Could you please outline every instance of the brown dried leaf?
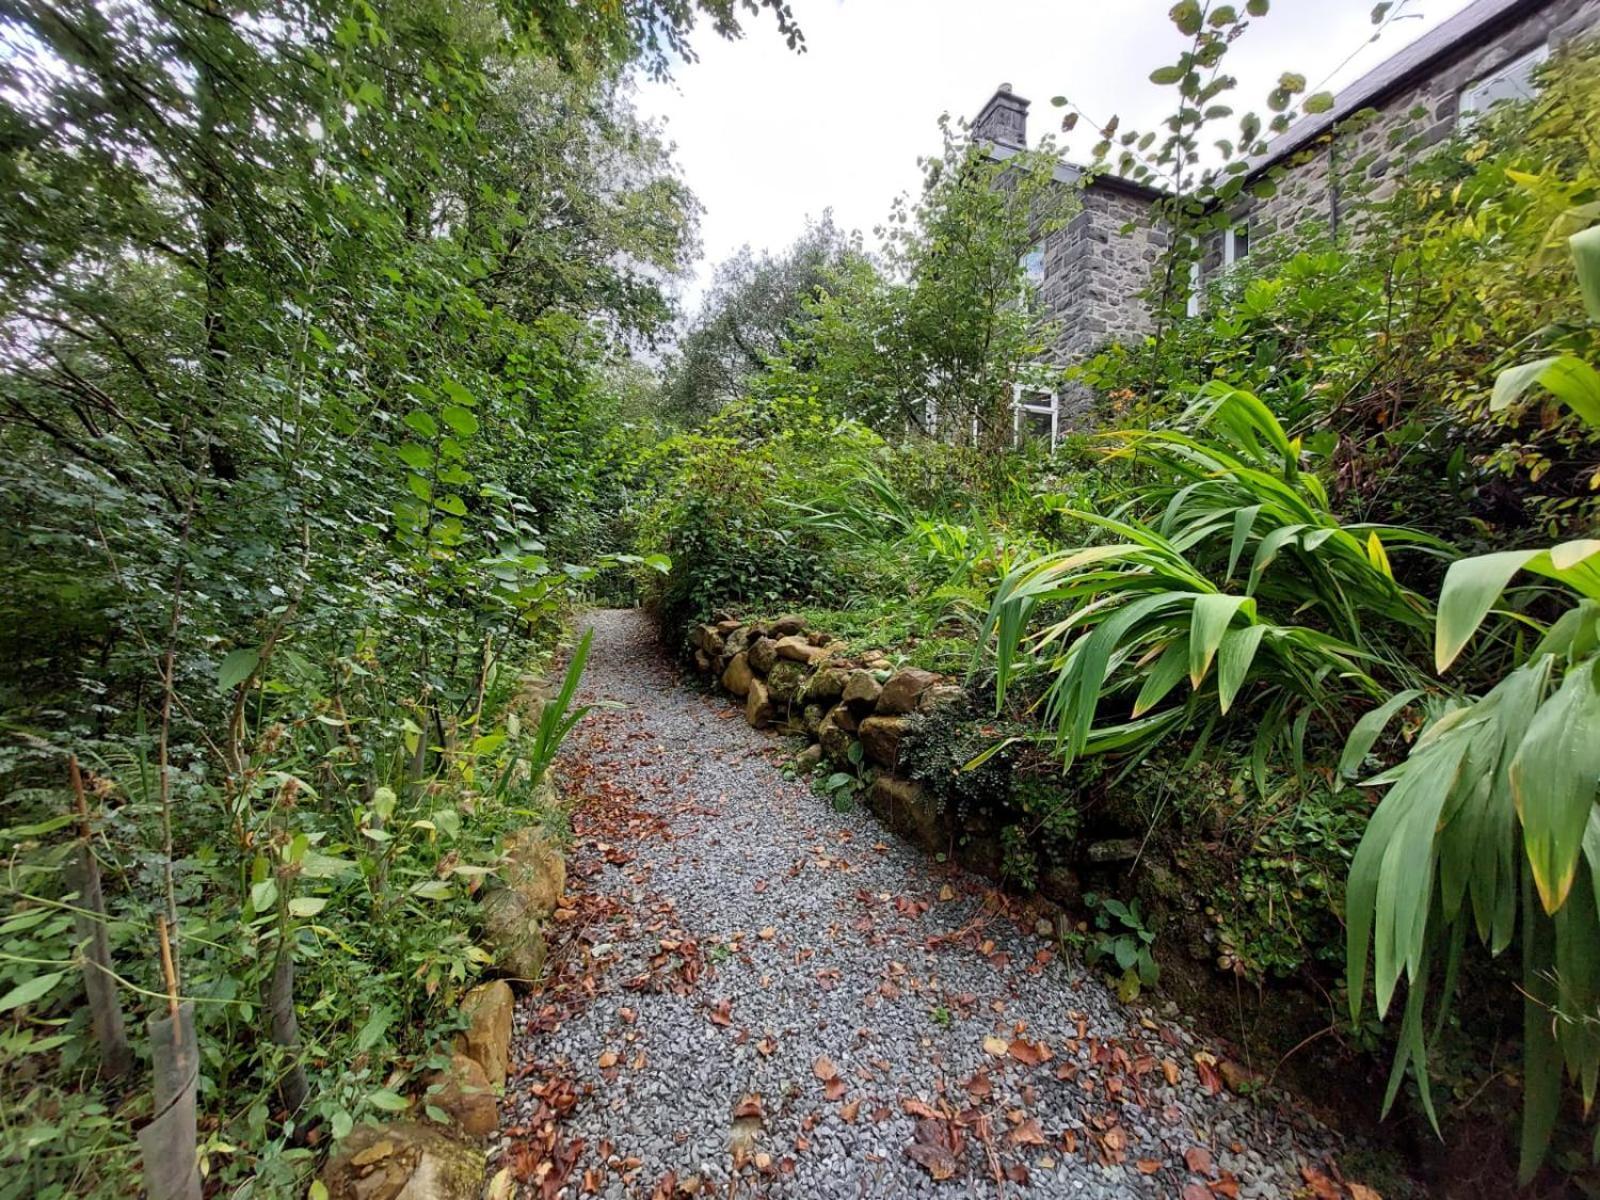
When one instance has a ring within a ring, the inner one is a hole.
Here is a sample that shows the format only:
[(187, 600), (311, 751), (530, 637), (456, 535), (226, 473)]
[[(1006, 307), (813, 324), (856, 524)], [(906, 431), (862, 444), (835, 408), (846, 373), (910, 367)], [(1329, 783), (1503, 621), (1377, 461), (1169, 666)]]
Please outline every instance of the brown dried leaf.
[(1014, 1145), (1043, 1146), (1048, 1144), (1037, 1119), (1031, 1117), (1024, 1120), (1013, 1129), (1008, 1136), (1008, 1140)]
[(738, 1103), (733, 1111), (733, 1118), (738, 1119), (744, 1119), (753, 1118), (763, 1120), (765, 1116), (761, 1098), (759, 1094), (751, 1093), (744, 1096)]
[(1189, 1170), (1194, 1173), (1209, 1176), (1215, 1173), (1212, 1156), (1208, 1149), (1201, 1147), (1191, 1147), (1184, 1152), (1184, 1160)]
[(949, 1180), (955, 1174), (957, 1163), (953, 1155), (944, 1147), (914, 1142), (906, 1147), (907, 1156), (924, 1168), (935, 1181)]

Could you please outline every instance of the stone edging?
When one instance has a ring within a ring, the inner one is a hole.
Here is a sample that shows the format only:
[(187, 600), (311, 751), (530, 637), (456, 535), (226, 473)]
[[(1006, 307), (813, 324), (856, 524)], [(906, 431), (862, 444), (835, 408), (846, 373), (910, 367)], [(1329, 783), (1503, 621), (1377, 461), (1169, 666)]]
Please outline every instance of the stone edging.
[[(319, 1177), (331, 1200), (384, 1200), (414, 1196), (435, 1200), (505, 1200), (515, 1192), (508, 1167), (485, 1184), (485, 1155), (479, 1144), (500, 1129), (500, 1100), (508, 1075), (515, 997), (508, 978), (495, 978), (469, 989), (458, 1008), (468, 1023), (446, 1049), (450, 1066), (425, 1076), (425, 1091), (415, 1104), (439, 1110), (449, 1121), (402, 1119), (359, 1127), (343, 1140)], [(531, 986), (542, 976), (546, 953), (543, 926), (559, 903), (565, 888), (566, 868), (560, 849), (536, 827), (527, 827), (507, 838), (500, 870), (502, 885), (485, 890), (480, 904), (485, 937), (501, 974)], [(551, 804), (561, 803), (554, 782), (541, 781)]]
[(731, 617), (689, 628), (695, 668), (743, 703), (745, 719), (753, 728), (779, 727), (806, 736), (814, 743), (798, 757), (803, 770), (825, 760), (844, 769), (852, 766), (852, 747), (860, 745), (860, 759), (880, 768), (864, 795), (868, 807), (889, 827), (931, 850), (951, 850), (951, 829), (920, 783), (898, 774), (900, 744), (911, 716), (962, 701), (964, 688), (949, 678), (915, 667), (890, 668), (882, 653), (848, 656), (843, 645), (822, 632), (808, 631), (801, 617), (783, 616), (769, 622), (745, 622)]

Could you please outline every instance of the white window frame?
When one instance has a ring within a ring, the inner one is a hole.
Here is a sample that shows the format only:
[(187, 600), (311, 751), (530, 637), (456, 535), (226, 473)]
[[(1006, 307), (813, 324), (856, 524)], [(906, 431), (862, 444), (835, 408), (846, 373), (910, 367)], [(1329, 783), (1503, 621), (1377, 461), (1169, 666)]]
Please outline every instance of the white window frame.
[(1049, 444), (1052, 451), (1057, 447), (1060, 434), (1060, 396), (1059, 391), (1025, 387), (1021, 382), (1013, 383), (1014, 413), (1014, 438), (1018, 444), (1023, 439), (1027, 415), (1048, 415), (1050, 422)]
[[(1225, 269), (1248, 257), (1250, 251), (1249, 240), (1249, 227), (1247, 221), (1241, 221), (1236, 225), (1228, 227), (1224, 234), (1223, 257)], [(1244, 251), (1239, 253), (1239, 235), (1242, 231), (1243, 235)]]
[[(1458, 94), (1457, 123), (1462, 124), (1487, 111), (1496, 103), (1513, 98), (1526, 99), (1534, 95), (1531, 83), (1533, 70), (1548, 59), (1550, 52), (1548, 43), (1541, 43), (1530, 50), (1467, 83)], [(1515, 96), (1501, 95), (1484, 103), (1485, 99), (1495, 86), (1508, 81), (1513, 83)]]

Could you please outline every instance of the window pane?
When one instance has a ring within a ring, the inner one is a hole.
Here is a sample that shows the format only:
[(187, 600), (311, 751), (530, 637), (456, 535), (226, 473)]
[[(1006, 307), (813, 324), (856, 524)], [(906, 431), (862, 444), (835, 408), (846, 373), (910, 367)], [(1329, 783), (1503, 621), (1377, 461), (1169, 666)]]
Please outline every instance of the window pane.
[(1486, 111), (1494, 104), (1503, 101), (1529, 99), (1534, 95), (1533, 70), (1548, 56), (1548, 47), (1540, 46), (1489, 75), (1475, 81), (1462, 91), (1458, 107), (1460, 115), (1465, 116)]
[(1036, 246), (1022, 257), (1021, 264), (1028, 281), (1035, 285), (1041, 284), (1045, 278), (1044, 252), (1042, 246)]

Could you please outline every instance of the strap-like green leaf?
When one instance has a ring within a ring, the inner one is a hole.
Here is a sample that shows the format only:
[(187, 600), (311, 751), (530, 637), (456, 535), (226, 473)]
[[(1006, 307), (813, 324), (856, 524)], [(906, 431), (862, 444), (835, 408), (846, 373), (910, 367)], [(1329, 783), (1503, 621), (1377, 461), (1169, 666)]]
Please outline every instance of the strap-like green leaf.
[(1566, 902), (1581, 855), (1583, 838), (1596, 801), (1600, 769), (1600, 688), (1596, 687), (1595, 664), (1584, 664), (1569, 672), (1558, 691), (1536, 712), (1510, 768), (1511, 789), (1524, 833), (1524, 844), (1533, 880), (1546, 913), (1555, 913)]
[(1229, 595), (1202, 595), (1193, 601), (1189, 642), (1189, 671), (1191, 685), (1197, 689), (1207, 674), (1214, 656), (1235, 614), (1243, 610), (1249, 618), (1254, 613), (1254, 602), (1250, 597)]
[(1518, 570), (1546, 551), (1534, 549), (1493, 553), (1459, 560), (1448, 567), (1439, 598), (1435, 640), (1435, 667), (1441, 673), (1448, 669)]
[(1579, 285), (1587, 312), (1593, 320), (1600, 321), (1600, 224), (1570, 236), (1568, 243), (1572, 253)]
[(1247, 677), (1258, 647), (1267, 630), (1266, 625), (1254, 624), (1245, 628), (1228, 630), (1222, 642), (1217, 655), (1219, 704), (1222, 712), (1228, 711)]
[(1421, 694), (1421, 689), (1403, 689), (1358, 720), (1348, 737), (1338, 764), (1339, 774), (1347, 778), (1354, 778), (1372, 747), (1393, 715)]

